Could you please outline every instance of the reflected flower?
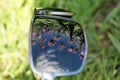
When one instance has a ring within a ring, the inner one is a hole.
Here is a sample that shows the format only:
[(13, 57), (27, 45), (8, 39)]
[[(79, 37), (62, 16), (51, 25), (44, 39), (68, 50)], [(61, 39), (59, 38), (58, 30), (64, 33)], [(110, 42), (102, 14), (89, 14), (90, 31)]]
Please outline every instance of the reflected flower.
[(81, 60), (82, 59), (84, 58), (84, 55), (82, 54), (79, 55)]
[(68, 40), (68, 44), (73, 44), (73, 40)]
[(32, 45), (34, 45), (37, 41), (38, 40), (32, 40)]
[(50, 46), (54, 46), (55, 44), (54, 40), (50, 39), (52, 40), (48, 41), (48, 45)]
[(58, 36), (53, 36), (53, 39), (57, 41), (60, 40), (60, 35), (56, 35)]
[(60, 47), (61, 49), (66, 48), (66, 47), (63, 42), (59, 45), (59, 49)]
[(45, 48), (45, 45), (44, 44), (40, 44), (40, 48)]
[(69, 53), (70, 52), (73, 52), (73, 48), (74, 49), (72, 46), (68, 48)]
[(75, 47), (73, 50), (73, 53), (77, 53), (78, 51), (77, 47), (76, 49)]

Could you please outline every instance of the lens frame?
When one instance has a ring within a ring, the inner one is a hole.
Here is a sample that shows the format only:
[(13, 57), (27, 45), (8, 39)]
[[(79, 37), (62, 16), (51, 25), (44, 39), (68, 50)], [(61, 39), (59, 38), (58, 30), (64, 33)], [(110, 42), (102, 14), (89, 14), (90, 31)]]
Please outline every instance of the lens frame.
[(37, 12), (35, 12), (33, 17), (31, 21), (29, 33), (28, 44), (29, 58), (31, 68), (34, 73), (40, 76), (42, 76), (43, 73), (38, 71), (37, 72), (37, 68), (36, 70), (33, 62), (32, 53), (32, 47), (31, 40), (32, 42), (31, 37), (31, 35), (33, 24), (34, 23), (36, 19), (52, 19), (66, 21), (74, 23), (80, 26), (83, 32), (85, 45), (85, 48), (83, 61), (81, 66), (77, 71), (69, 72), (65, 73), (67, 72), (63, 73), (49, 73), (53, 75), (52, 76), (56, 77), (57, 76), (65, 76), (74, 75), (80, 73), (82, 70), (86, 61), (87, 53), (88, 49), (88, 45), (86, 36), (85, 31), (81, 24), (80, 24), (76, 21), (66, 17), (57, 16), (45, 15), (40, 15), (35, 13)]

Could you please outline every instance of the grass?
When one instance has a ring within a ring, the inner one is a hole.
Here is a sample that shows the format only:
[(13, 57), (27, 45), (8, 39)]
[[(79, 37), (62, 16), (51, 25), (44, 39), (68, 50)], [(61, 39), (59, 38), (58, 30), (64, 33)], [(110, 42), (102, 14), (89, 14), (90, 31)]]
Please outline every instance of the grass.
[(35, 79), (30, 69), (28, 59), (28, 34), (29, 26), (32, 15), (32, 10), (33, 12), (34, 7), (56, 7), (66, 9), (71, 11), (75, 13), (75, 16), (72, 18), (74, 19), (83, 24), (83, 25), (86, 30), (86, 34), (87, 34), (89, 50), (88, 53), (87, 61), (83, 71), (79, 74), (74, 76), (59, 77), (55, 79), (58, 80), (120, 80), (120, 1), (118, 0), (8, 0), (1, 0), (0, 3), (0, 80), (35, 80)]

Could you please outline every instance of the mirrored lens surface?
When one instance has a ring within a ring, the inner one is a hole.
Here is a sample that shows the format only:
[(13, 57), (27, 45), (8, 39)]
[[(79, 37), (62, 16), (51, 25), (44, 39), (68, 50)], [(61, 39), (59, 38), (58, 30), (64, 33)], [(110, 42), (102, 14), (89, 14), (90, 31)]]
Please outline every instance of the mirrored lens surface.
[(79, 70), (82, 64), (84, 58), (85, 44), (83, 32), (80, 26), (74, 23), (69, 22), (65, 21), (62, 21), (50, 19), (36, 19), (32, 27), (31, 34), (32, 53), (33, 60), (35, 68), (39, 71), (42, 72), (59, 72), (57, 73), (66, 72), (71, 72)]

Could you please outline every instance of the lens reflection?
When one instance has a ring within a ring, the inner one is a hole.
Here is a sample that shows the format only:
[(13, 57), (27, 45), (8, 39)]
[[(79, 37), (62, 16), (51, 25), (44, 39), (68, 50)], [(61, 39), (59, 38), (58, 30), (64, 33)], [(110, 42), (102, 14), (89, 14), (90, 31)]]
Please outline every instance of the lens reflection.
[(81, 67), (84, 56), (84, 51), (85, 47), (84, 37), (82, 30), (77, 24), (71, 24), (70, 22), (66, 22), (64, 21), (60, 22), (55, 20), (47, 19), (36, 19), (33, 25), (32, 30), (31, 36), (32, 36), (31, 42), (32, 46), (32, 55), (34, 63), (35, 68), (39, 71), (44, 72), (71, 72), (76, 71)]

